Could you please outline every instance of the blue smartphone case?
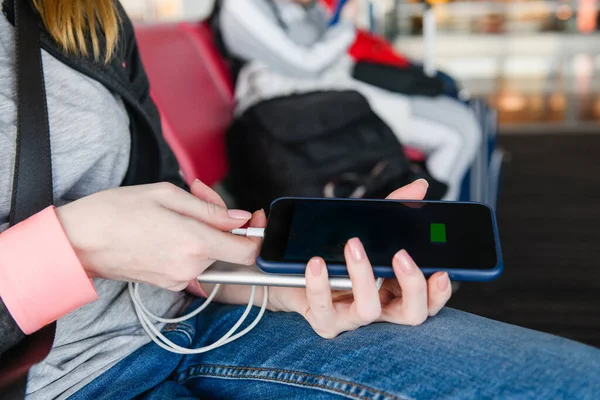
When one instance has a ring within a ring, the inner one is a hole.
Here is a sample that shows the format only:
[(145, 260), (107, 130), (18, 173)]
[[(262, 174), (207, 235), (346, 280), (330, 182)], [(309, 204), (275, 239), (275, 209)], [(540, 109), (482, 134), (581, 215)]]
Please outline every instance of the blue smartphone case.
[[(487, 207), (490, 211), (494, 233), (496, 248), (497, 260), (496, 267), (489, 269), (454, 269), (433, 268), (425, 266), (419, 266), (425, 276), (429, 276), (436, 272), (441, 271), (447, 272), (451, 280), (460, 281), (490, 281), (499, 277), (503, 271), (503, 262), (496, 217), (493, 209), (487, 204), (476, 202), (451, 202), (457, 204), (478, 204)], [(267, 261), (259, 256), (256, 261), (257, 266), (265, 273), (300, 275), (304, 275), (307, 264), (292, 262), (275, 262)], [(395, 276), (391, 265), (387, 266), (383, 266), (373, 265), (373, 270), (376, 278), (394, 278)], [(346, 265), (335, 264), (326, 266), (330, 276), (348, 276)], [(397, 202), (397, 200), (347, 199), (334, 199), (342, 201), (388, 201)], [(403, 203), (413, 202), (424, 203), (441, 203), (441, 201), (416, 201), (402, 200)], [(277, 201), (284, 199), (296, 199), (291, 197), (275, 199), (271, 204), (272, 207)], [(311, 198), (302, 198), (306, 200)]]

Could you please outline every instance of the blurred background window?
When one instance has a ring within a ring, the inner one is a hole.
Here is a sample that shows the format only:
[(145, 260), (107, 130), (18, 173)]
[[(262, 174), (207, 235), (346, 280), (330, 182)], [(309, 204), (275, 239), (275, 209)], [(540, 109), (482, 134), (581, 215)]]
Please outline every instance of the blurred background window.
[[(597, 130), (600, 107), (599, 84), (600, 54), (599, 45), (598, 0), (502, 0), (490, 1), (468, 0), (430, 0), (437, 24), (436, 56), (439, 67), (458, 79), (471, 94), (483, 96), (498, 109), (501, 124), (504, 131), (528, 129), (538, 130), (542, 124), (556, 130)], [(422, 59), (423, 49), (422, 30), (423, 0), (383, 0), (377, 2), (377, 29), (396, 45), (401, 52), (415, 59)]]
[(189, 20), (195, 21), (204, 19), (211, 12), (213, 5), (213, 0), (121, 0), (121, 2), (133, 20), (138, 22), (142, 21), (147, 22), (159, 22)]

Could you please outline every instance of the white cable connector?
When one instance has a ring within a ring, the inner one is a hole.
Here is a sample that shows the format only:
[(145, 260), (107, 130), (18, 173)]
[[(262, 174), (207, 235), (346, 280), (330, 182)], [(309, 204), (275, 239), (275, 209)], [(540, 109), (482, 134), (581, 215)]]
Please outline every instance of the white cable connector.
[(256, 237), (263, 238), (264, 236), (265, 229), (263, 228), (255, 228), (251, 227), (249, 228), (241, 228), (232, 230), (231, 233), (235, 235), (241, 236), (252, 237)]
[[(221, 338), (213, 344), (199, 348), (191, 349), (179, 346), (168, 339), (155, 327), (152, 321), (164, 323), (178, 323), (190, 319), (198, 314), (211, 304), (221, 286), (220, 283), (216, 285), (211, 293), (201, 306), (186, 315), (176, 318), (169, 319), (156, 316), (147, 309), (142, 302), (140, 296), (138, 283), (129, 283), (128, 286), (130, 296), (133, 302), (136, 314), (143, 328), (152, 341), (162, 348), (170, 352), (181, 354), (198, 354), (210, 351), (233, 341), (241, 337), (253, 329), (260, 321), (266, 309), (268, 297), (268, 287), (263, 286), (263, 299), (259, 313), (251, 324), (242, 331), (234, 335), (249, 314), (255, 299), (257, 286), (252, 286), (252, 292), (247, 306), (245, 311), (235, 325)], [(240, 236), (263, 238), (264, 234), (264, 228), (248, 228), (244, 229), (235, 229), (230, 233)]]

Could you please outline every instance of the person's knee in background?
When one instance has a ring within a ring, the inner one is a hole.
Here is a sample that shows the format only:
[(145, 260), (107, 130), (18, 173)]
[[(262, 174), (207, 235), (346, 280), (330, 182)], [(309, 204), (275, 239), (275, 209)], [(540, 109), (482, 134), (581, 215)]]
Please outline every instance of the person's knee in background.
[(429, 174), (438, 181), (445, 183), (448, 187), (446, 194), (443, 196), (445, 200), (457, 199), (459, 195), (460, 184), (462, 179), (459, 175), (465, 175), (459, 171), (466, 170), (466, 166), (460, 165), (460, 160), (465, 146), (463, 137), (457, 132), (437, 122), (424, 118), (414, 117), (411, 126), (411, 135), (408, 141), (409, 145), (414, 146), (422, 150), (427, 156), (425, 164)]

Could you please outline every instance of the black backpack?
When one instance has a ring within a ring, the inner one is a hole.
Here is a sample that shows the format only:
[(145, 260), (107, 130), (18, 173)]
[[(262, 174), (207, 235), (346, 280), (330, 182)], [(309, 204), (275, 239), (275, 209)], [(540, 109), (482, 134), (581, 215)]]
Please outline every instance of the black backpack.
[(276, 98), (264, 101), (253, 106), (236, 119), (227, 134), (227, 150), (231, 172), (226, 185), (240, 207), (248, 210), (267, 209), (276, 197), (291, 196), (316, 197), (358, 197), (383, 198), (392, 191), (416, 178), (402, 147), (392, 131), (371, 109), (366, 99), (356, 91), (322, 91)]

